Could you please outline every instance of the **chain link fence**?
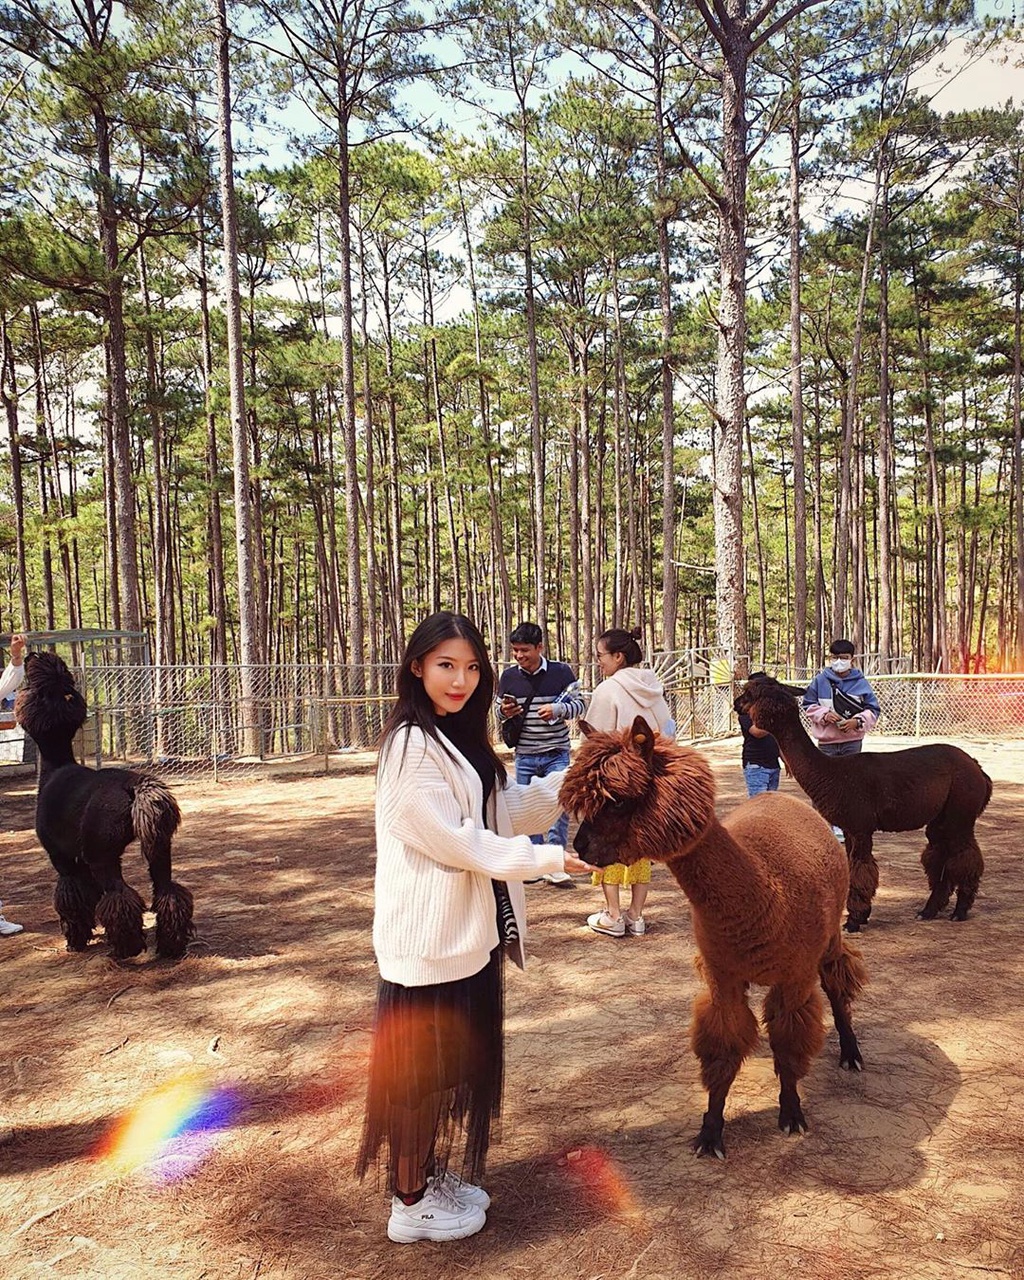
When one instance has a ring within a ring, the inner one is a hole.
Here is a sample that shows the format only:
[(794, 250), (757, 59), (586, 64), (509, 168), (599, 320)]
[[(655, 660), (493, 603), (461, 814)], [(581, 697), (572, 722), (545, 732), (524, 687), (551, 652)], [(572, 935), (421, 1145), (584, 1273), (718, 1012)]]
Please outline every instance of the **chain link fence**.
[[(396, 666), (287, 665), (278, 667), (155, 667), (143, 664), (86, 666), (75, 671), (91, 713), (77, 744), (79, 758), (96, 766), (121, 763), (153, 765), (166, 775), (221, 779), (257, 774), (269, 764), (319, 763), (328, 770), (333, 757), (373, 748), (392, 705)], [(992, 676), (888, 674), (871, 676), (883, 713), (878, 732), (895, 736), (1024, 739), (1024, 674)], [(707, 650), (657, 655), (653, 665), (666, 683), (666, 696), (681, 742), (729, 737), (738, 731), (732, 708), (736, 687), (723, 656)], [(32, 760), (31, 753), (22, 754), (21, 729), (0, 732), (0, 761)]]

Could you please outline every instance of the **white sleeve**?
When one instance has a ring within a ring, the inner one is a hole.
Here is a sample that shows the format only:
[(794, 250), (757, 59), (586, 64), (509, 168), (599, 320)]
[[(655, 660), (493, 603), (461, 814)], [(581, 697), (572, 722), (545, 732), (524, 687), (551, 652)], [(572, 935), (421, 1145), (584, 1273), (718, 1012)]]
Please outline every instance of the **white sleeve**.
[(10, 696), (24, 683), (25, 673), (24, 664), (16, 666), (9, 664), (0, 676), (0, 700)]
[(558, 801), (558, 795), (567, 771), (560, 770), (543, 777), (533, 778), (528, 784), (508, 783), (502, 792), (515, 835), (530, 835), (547, 831), (563, 812)]
[(378, 815), (387, 824), (390, 834), (406, 846), (444, 865), (479, 872), (496, 878), (523, 879), (563, 868), (563, 851), (555, 846), (533, 845), (527, 833), (505, 838), (463, 817), (456, 796), (438, 763), (413, 740), (402, 758), (399, 745), (381, 772), (378, 790)]

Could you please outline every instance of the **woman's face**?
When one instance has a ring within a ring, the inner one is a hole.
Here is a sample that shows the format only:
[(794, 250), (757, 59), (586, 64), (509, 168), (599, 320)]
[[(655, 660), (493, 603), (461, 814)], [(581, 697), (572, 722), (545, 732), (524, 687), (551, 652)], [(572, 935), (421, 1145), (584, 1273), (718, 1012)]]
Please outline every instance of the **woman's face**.
[(596, 655), (599, 668), (603, 677), (607, 678), (620, 669), (625, 663), (625, 654), (608, 652), (603, 641), (598, 641), (596, 648)]
[(454, 638), (442, 642), (421, 659), (410, 664), (413, 674), (422, 680), (425, 691), (433, 706), (435, 713), (440, 716), (460, 711), (477, 688), (481, 677), (480, 663), (471, 644), (463, 638)]

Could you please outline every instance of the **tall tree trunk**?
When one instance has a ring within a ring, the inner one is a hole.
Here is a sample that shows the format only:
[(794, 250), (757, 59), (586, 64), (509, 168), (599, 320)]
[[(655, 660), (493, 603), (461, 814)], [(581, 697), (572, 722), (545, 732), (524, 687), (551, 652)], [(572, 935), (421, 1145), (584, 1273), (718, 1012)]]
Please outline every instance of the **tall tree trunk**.
[(802, 358), (801, 268), (802, 248), (800, 223), (801, 205), (801, 99), (797, 80), (793, 87), (790, 130), (790, 249), (789, 270), (790, 290), (791, 412), (793, 455), (793, 494), (794, 664), (801, 673), (807, 666), (807, 526)]
[(887, 184), (882, 193), (880, 209), (879, 260), (880, 299), (879, 304), (879, 379), (877, 516), (879, 524), (878, 545), (878, 659), (880, 673), (889, 672), (894, 654), (894, 611), (892, 555), (894, 539), (894, 526), (890, 482), (893, 471), (890, 373), (891, 351), (889, 321), (889, 278), (887, 254), (888, 196)]
[(225, 302), (231, 426), (233, 454), (239, 626), (243, 713), (246, 730), (246, 754), (259, 754), (262, 748), (258, 722), (256, 667), (262, 663), (256, 592), (259, 580), (253, 522), (250, 477), (248, 430), (245, 397), (240, 290), (238, 266), (238, 230), (233, 168), (232, 117), (230, 78), (230, 33), (227, 22), (226, 0), (215, 0), (214, 14), (218, 46), (217, 72), (219, 113), (220, 181), (224, 244)]
[(30, 310), (32, 325), (32, 351), (34, 382), (36, 452), (38, 459), (38, 484), (39, 508), (42, 525), (42, 542), (41, 551), (44, 598), (44, 607), (47, 629), (52, 630), (56, 627), (52, 550), (49, 525), (49, 497), (50, 487), (47, 474), (51, 459), (46, 424), (43, 338), (38, 308), (34, 302)]
[(657, 34), (656, 67), (654, 82), (654, 123), (656, 142), (657, 222), (661, 350), (660, 363), (662, 426), (662, 591), (663, 598), (662, 647), (668, 651), (675, 650), (678, 606), (675, 555), (675, 453), (672, 343), (673, 325), (669, 223), (670, 209), (667, 192), (667, 177), (664, 110), (665, 40), (660, 30)]
[(494, 452), (491, 435), (490, 402), (484, 373), (480, 310), (473, 251), (466, 202), (460, 181), (458, 185), (459, 203), (465, 240), (474, 330), (474, 348), (476, 361), (479, 423), (485, 454), (488, 479), (488, 502), (490, 518), (490, 536), (493, 554), (497, 565), (501, 592), (501, 646), (503, 653), (512, 627), (512, 611), (511, 590), (503, 529), (504, 525), (498, 501), (498, 487), (496, 482)]
[(339, 89), (336, 104), (336, 119), (338, 154), (338, 199), (341, 290), (342, 401), (342, 424), (346, 526), (346, 552), (348, 599), (348, 656), (355, 668), (352, 692), (357, 697), (361, 686), (364, 657), (364, 613), (359, 515), (360, 507), (355, 390), (355, 360), (352, 282), (350, 109), (343, 97), (346, 64), (344, 52), (339, 47), (336, 68)]
[[(732, 23), (724, 43), (721, 87), (723, 139), (722, 168), (723, 187), (719, 208), (720, 295), (718, 317), (714, 466), (714, 507), (717, 616), (719, 639), (731, 662), (744, 671), (749, 660), (744, 583), (742, 453), (745, 417), (746, 265), (747, 258), (746, 225), (747, 145), (746, 93), (749, 37)], [(729, 13), (740, 15), (745, 7), (744, 0), (728, 0)]]
[(119, 223), (112, 177), (109, 122), (104, 111), (94, 104), (93, 119), (95, 132), (101, 253), (104, 265), (109, 389), (113, 473), (114, 525), (113, 536), (116, 543), (121, 603), (122, 626), (129, 631), (141, 632), (141, 623), (135, 502), (128, 403), (124, 316), (123, 311), (123, 276), (118, 243)]
[(878, 205), (882, 181), (883, 153), (881, 148), (877, 158), (872, 197), (865, 244), (852, 343), (840, 467), (835, 565), (835, 598), (833, 604), (833, 632), (835, 637), (843, 637), (847, 629), (848, 612), (847, 608), (848, 578), (853, 512), (852, 468), (858, 385), (867, 295), (871, 272)]
[(1024, 290), (1024, 276), (1021, 247), (1018, 242), (1016, 255), (1014, 289), (1013, 369), (1012, 402), (1013, 424), (1013, 484), (1015, 508), (1014, 535), (1016, 557), (1016, 636), (1015, 653), (1017, 670), (1024, 670), (1024, 456), (1022, 452), (1022, 308), (1022, 294)]
[(20, 628), (30, 630), (32, 625), (27, 573), (25, 538), (25, 520), (26, 516), (18, 410), (18, 392), (15, 356), (9, 330), (6, 310), (0, 307), (0, 393), (5, 409), (11, 462), (15, 525), (15, 548), (20, 606)]
[(165, 476), (165, 446), (155, 339), (147, 267), (144, 248), (140, 245), (138, 255), (144, 312), (147, 321), (144, 338), (145, 346), (147, 393), (152, 445), (154, 526), (153, 530), (155, 647), (157, 668), (176, 663), (173, 567), (168, 535), (170, 495)]
[(202, 351), (206, 437), (207, 524), (208, 534), (208, 589), (209, 609), (213, 624), (210, 636), (210, 659), (215, 666), (227, 663), (226, 618), (227, 610), (223, 539), (220, 498), (220, 470), (216, 415), (213, 409), (213, 355), (210, 325), (205, 229), (202, 212), (200, 210), (199, 237), (199, 286), (201, 309)]

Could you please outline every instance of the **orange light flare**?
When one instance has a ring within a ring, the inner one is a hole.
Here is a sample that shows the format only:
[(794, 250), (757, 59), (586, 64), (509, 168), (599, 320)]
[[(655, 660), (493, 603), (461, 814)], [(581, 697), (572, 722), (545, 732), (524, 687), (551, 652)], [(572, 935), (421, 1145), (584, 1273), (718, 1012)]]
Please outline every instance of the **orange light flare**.
[(568, 1182), (581, 1192), (586, 1204), (593, 1209), (624, 1216), (637, 1214), (639, 1210), (627, 1179), (614, 1160), (603, 1149), (593, 1146), (585, 1146), (564, 1152), (557, 1160), (558, 1168), (563, 1171)]

